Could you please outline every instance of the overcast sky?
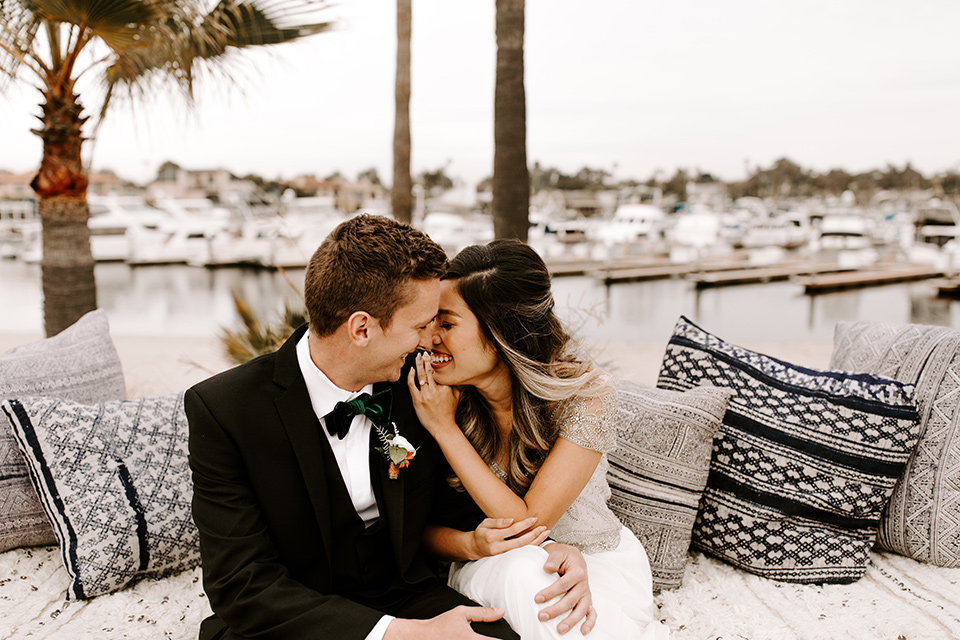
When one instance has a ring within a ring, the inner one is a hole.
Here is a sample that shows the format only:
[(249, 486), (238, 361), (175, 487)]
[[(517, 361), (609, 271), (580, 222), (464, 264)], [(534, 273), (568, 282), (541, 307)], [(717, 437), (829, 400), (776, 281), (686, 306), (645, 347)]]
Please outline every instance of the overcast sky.
[[(926, 174), (960, 167), (960, 1), (944, 0), (805, 0), (799, 3), (752, 0), (527, 0), (525, 52), (529, 159), (572, 173), (585, 165), (613, 172), (617, 177), (645, 179), (658, 169), (669, 175), (679, 166), (710, 172), (727, 181), (745, 176), (745, 166), (767, 166), (781, 155), (821, 172), (837, 166), (854, 172), (909, 161)], [(298, 44), (281, 46), (234, 66), (236, 84), (212, 83), (199, 95), (198, 109), (189, 114), (179, 101), (159, 100), (134, 110), (118, 104), (99, 134), (93, 154), (94, 169), (110, 168), (136, 182), (151, 179), (165, 159), (192, 169), (224, 167), (238, 174), (255, 173), (271, 178), (341, 171), (349, 176), (372, 166), (391, 181), (395, 58), (395, 2), (387, 0), (342, 0), (330, 15), (340, 19), (338, 30)], [(449, 165), (448, 173), (473, 183), (492, 173), (495, 46), (493, 0), (413, 0), (412, 163), (414, 172)], [(40, 139), (30, 133), (39, 96), (34, 89), (7, 90), (0, 104), (0, 170), (29, 171), (39, 165)]]

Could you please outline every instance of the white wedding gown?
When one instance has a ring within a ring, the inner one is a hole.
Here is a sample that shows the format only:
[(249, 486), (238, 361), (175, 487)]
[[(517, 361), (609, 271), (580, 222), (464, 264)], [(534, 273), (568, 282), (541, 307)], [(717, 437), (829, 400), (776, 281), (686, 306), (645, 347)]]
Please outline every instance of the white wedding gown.
[[(584, 554), (587, 563), (589, 584), (597, 614), (597, 624), (587, 637), (591, 640), (659, 640), (669, 638), (669, 629), (654, 616), (651, 570), (644, 548), (631, 531), (622, 525), (606, 504), (610, 492), (606, 480), (607, 454), (615, 445), (616, 392), (607, 377), (594, 384), (592, 398), (572, 398), (557, 407), (554, 416), (561, 424), (560, 436), (586, 448), (604, 453), (600, 463), (584, 489), (551, 530), (551, 539), (578, 547)], [(539, 547), (528, 546), (475, 561), (452, 563), (448, 585), (482, 605), (503, 608), (506, 619), (523, 640), (554, 640), (580, 638), (579, 624), (561, 636), (556, 628), (566, 614), (545, 622), (538, 620), (538, 613), (551, 603), (535, 604), (534, 595), (557, 580), (556, 574), (547, 574), (543, 569), (548, 553)], [(495, 464), (492, 468), (503, 480), (505, 475)]]

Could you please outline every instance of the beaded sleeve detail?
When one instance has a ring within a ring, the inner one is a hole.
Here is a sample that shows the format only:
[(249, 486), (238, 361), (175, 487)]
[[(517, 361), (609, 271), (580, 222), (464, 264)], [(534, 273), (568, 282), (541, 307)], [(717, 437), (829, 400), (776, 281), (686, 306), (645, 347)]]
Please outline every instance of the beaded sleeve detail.
[(604, 374), (587, 387), (583, 395), (576, 396), (558, 404), (554, 411), (555, 420), (560, 424), (559, 436), (585, 448), (607, 454), (616, 446), (616, 432), (615, 421), (617, 401), (617, 395), (615, 387), (607, 374)]
[(559, 436), (580, 446), (603, 454), (595, 471), (580, 494), (551, 529), (551, 539), (574, 546), (586, 554), (615, 549), (619, 543), (622, 524), (606, 504), (611, 492), (606, 479), (608, 464), (606, 454), (616, 446), (616, 430), (615, 425), (617, 398), (615, 386), (608, 374), (603, 374), (588, 387), (584, 395), (572, 398), (559, 404), (553, 414), (560, 423)]

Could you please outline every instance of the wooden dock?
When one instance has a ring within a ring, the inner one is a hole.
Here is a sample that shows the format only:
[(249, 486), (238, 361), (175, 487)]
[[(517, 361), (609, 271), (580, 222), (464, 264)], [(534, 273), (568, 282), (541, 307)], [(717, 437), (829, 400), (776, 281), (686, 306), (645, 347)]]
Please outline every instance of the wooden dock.
[(955, 300), (960, 299), (960, 278), (954, 277), (950, 277), (934, 283), (936, 285), (938, 293), (938, 297), (942, 298)]
[(647, 256), (618, 258), (609, 260), (557, 259), (549, 259), (545, 261), (550, 274), (555, 277), (585, 275), (603, 269), (615, 270), (654, 267), (670, 264), (669, 259)]
[(612, 265), (599, 265), (593, 270), (588, 273), (608, 285), (618, 283), (690, 276), (692, 274), (743, 269), (749, 266), (747, 255), (743, 252), (729, 255), (707, 258), (697, 261), (686, 263), (673, 263), (668, 260), (662, 260), (659, 264), (655, 263), (637, 267), (620, 267)]
[(754, 267), (732, 270), (693, 274), (688, 277), (695, 285), (699, 289), (789, 280), (797, 277), (829, 273), (835, 273), (845, 271), (836, 263), (812, 263), (806, 260), (800, 260), (779, 263), (763, 267)]
[(814, 276), (804, 282), (805, 293), (812, 295), (847, 289), (874, 286), (934, 278), (942, 276), (943, 271), (930, 266), (890, 263), (881, 265), (875, 265), (872, 269)]

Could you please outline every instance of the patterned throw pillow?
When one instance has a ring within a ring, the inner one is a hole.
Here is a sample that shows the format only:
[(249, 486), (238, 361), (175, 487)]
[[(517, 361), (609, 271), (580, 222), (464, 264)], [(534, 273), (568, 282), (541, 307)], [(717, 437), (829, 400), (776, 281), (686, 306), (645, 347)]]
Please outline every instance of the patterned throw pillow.
[[(119, 358), (110, 337), (107, 316), (101, 309), (85, 315), (73, 325), (55, 336), (14, 348), (0, 355), (0, 400), (5, 398), (43, 395), (87, 403), (126, 399), (125, 386)], [(22, 456), (5, 421), (0, 418), (0, 552), (22, 546), (48, 545), (56, 543), (56, 539), (30, 482)]]
[(11, 425), (44, 508), (54, 527), (67, 571), (71, 577), (67, 598), (88, 598), (120, 589), (137, 577), (159, 577), (195, 566), (199, 561), (199, 539), (191, 514), (192, 487), (188, 463), (188, 430), (181, 393), (145, 399), (88, 405), (46, 397), (11, 399), (0, 404)]
[(922, 561), (946, 567), (960, 567), (960, 332), (945, 327), (910, 324), (871, 323), (862, 321), (837, 323), (831, 366), (858, 370), (887, 376), (917, 385), (916, 399), (921, 411), (922, 436), (883, 513), (878, 533), (878, 545), (883, 548)]
[(914, 386), (874, 376), (803, 368), (729, 344), (681, 317), (669, 342), (660, 373), (658, 387), (679, 390), (700, 386), (727, 387), (734, 392), (714, 443), (710, 473), (693, 532), (693, 546), (759, 575), (791, 582), (854, 582), (864, 574), (882, 509), (917, 442), (920, 427), (913, 399)]
[(617, 384), (618, 397), (617, 424), (617, 448), (608, 454), (609, 466), (607, 477), (611, 490), (610, 508), (643, 544), (650, 562), (655, 592), (680, 586), (691, 541), (691, 533), (701, 496), (707, 481), (713, 440), (723, 418), (731, 392), (725, 389), (700, 387), (681, 392), (643, 387), (621, 379)]

